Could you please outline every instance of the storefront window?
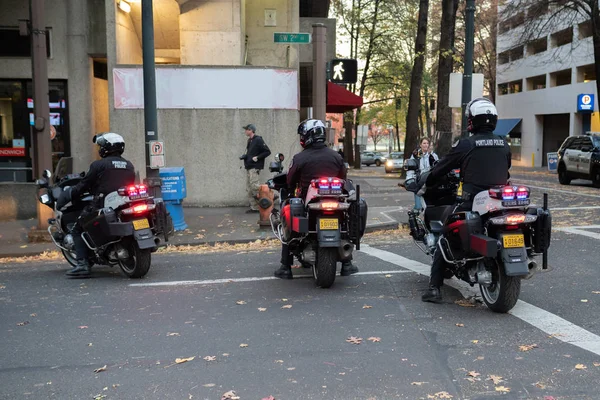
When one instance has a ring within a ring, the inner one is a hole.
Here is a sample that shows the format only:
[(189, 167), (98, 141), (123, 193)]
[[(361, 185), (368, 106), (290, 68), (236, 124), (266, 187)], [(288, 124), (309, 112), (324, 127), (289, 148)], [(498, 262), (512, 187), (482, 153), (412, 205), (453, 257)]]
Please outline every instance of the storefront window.
[(517, 132), (511, 132), (507, 138), (506, 139), (511, 151), (512, 159), (515, 160), (521, 160), (521, 133)]

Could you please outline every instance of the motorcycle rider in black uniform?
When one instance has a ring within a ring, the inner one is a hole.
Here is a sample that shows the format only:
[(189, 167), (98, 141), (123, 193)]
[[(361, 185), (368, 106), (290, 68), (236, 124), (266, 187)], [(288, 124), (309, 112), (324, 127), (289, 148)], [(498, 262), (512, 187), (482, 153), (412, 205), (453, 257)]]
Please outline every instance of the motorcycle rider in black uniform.
[(94, 196), (94, 201), (91, 209), (83, 210), (72, 232), (77, 261), (77, 265), (65, 274), (73, 278), (84, 278), (89, 277), (91, 273), (88, 261), (88, 248), (81, 236), (83, 219), (94, 209), (98, 209), (104, 207), (104, 197), (120, 188), (135, 183), (135, 170), (133, 164), (121, 156), (124, 152), (125, 144), (123, 137), (115, 133), (102, 133), (94, 136), (93, 143), (97, 144), (101, 160), (94, 161), (90, 166), (89, 170), (84, 177), (78, 184), (63, 191), (57, 202), (57, 209), (61, 209), (65, 205), (72, 201), (76, 202), (85, 192)]
[[(471, 101), (466, 107), (467, 129), (472, 135), (468, 138), (458, 140), (452, 147), (451, 151), (434, 166), (427, 178), (426, 186), (432, 186), (447, 174), (454, 169), (459, 168), (462, 187), (461, 201), (457, 206), (456, 211), (470, 211), (472, 207), (472, 201), (475, 195), (494, 186), (506, 184), (510, 176), (509, 171), (511, 164), (511, 154), (509, 146), (503, 138), (493, 134), (498, 118), (498, 114), (496, 108), (492, 102), (485, 98), (478, 98)], [(422, 301), (440, 303), (442, 299), (440, 289), (443, 284), (444, 272), (447, 266), (439, 248), (436, 248), (432, 264), (429, 288), (422, 297)]]
[[(322, 121), (314, 119), (307, 119), (299, 124), (298, 132), (303, 150), (294, 156), (290, 164), (287, 176), (287, 185), (291, 194), (298, 186), (300, 190), (300, 197), (305, 200), (311, 180), (323, 177), (336, 177), (346, 180), (346, 168), (343, 160), (339, 153), (327, 147), (326, 143), (326, 127)], [(281, 267), (274, 272), (274, 276), (283, 279), (293, 279), (291, 267), (293, 261), (293, 256), (290, 252), (287, 244), (282, 244)], [(358, 268), (349, 261), (343, 261), (340, 273), (343, 277), (358, 272)]]

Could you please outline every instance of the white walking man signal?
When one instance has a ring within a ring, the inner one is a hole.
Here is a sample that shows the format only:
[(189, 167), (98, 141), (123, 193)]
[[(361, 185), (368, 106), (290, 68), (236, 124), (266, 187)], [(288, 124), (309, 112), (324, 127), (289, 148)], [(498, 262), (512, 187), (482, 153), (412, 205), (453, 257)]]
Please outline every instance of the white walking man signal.
[(345, 71), (343, 67), (343, 62), (339, 62), (338, 64), (333, 67), (334, 72), (333, 79), (334, 80), (343, 80), (343, 74)]

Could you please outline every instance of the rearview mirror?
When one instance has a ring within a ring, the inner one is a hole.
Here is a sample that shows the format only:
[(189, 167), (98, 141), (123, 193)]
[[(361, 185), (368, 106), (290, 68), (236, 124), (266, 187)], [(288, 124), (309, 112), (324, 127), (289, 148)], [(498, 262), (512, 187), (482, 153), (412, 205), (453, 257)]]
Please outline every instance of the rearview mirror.
[(47, 170), (44, 170), (42, 176), (46, 179), (50, 179), (52, 175), (52, 174), (49, 170), (45, 169)]
[(283, 160), (284, 162), (284, 155), (281, 153), (277, 153), (275, 156), (276, 161), (282, 162)]

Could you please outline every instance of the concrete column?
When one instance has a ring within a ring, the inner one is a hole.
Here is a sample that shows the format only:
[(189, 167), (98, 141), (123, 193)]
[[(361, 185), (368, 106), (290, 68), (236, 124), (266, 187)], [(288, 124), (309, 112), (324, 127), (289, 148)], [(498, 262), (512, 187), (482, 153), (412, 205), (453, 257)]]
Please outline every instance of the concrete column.
[(94, 159), (91, 139), (94, 134), (93, 79), (93, 67), (92, 60), (88, 55), (87, 49), (88, 23), (88, 9), (86, 1), (74, 0), (68, 0), (67, 11), (67, 58), (69, 75), (68, 86), (70, 134), (71, 140), (71, 154), (74, 159), (74, 171), (85, 171)]
[(326, 116), (326, 92), (327, 83), (326, 76), (326, 43), (327, 29), (325, 25), (319, 23), (313, 25), (313, 33), (312, 37), (313, 45), (313, 118), (318, 119), (325, 122)]
[(191, 0), (184, 2), (179, 0), (180, 8), (179, 22), (180, 26), (180, 40), (181, 64), (186, 65), (242, 65), (245, 46), (244, 39), (244, 24), (242, 18), (244, 14), (244, 0)]

